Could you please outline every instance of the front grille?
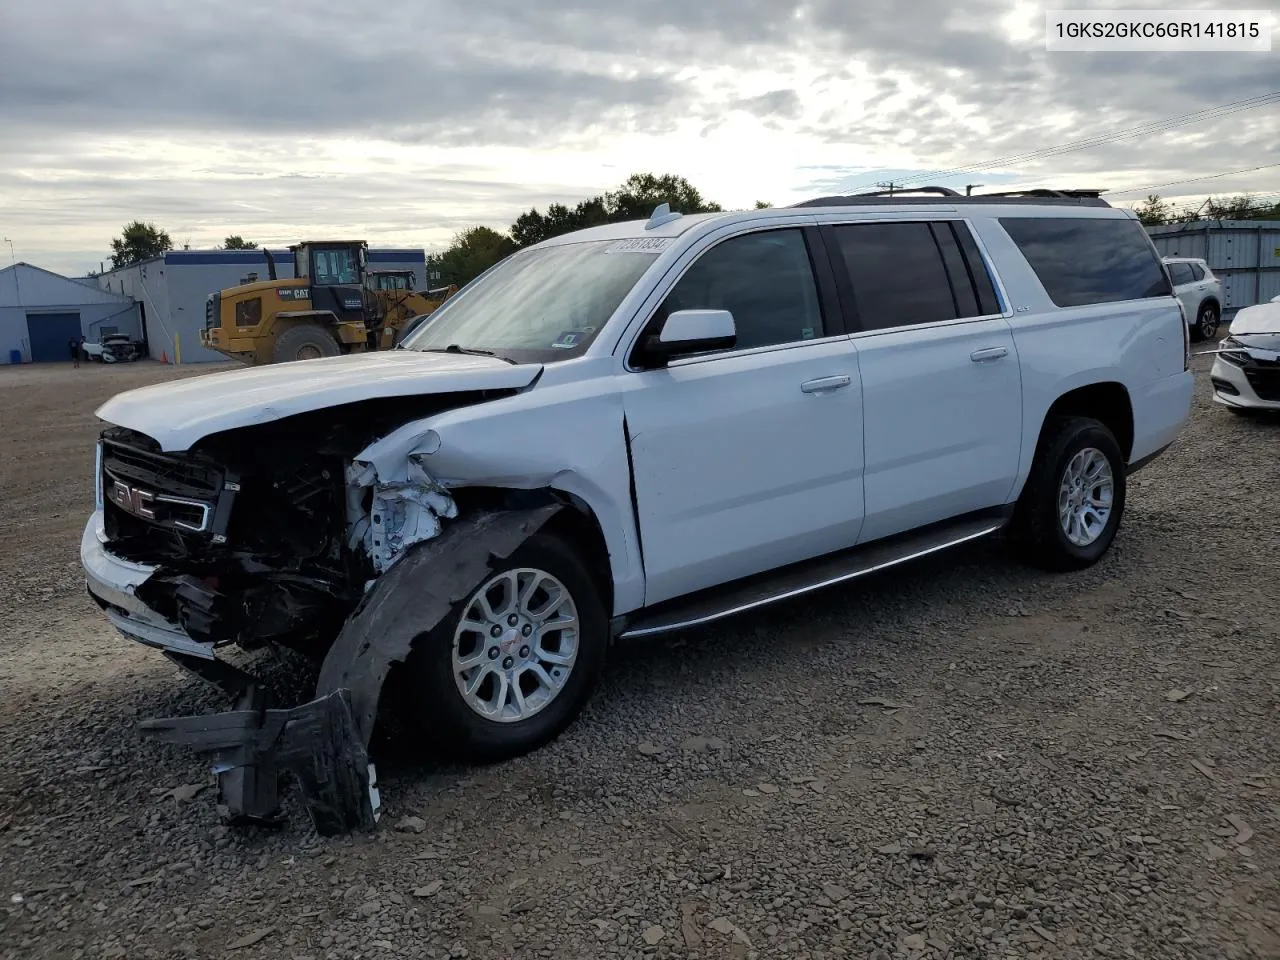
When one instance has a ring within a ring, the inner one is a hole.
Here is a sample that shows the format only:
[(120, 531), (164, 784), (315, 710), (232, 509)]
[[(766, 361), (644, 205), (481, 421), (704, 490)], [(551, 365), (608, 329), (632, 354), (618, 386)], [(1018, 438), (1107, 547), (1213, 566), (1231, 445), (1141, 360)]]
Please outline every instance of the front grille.
[(221, 471), (214, 467), (179, 455), (154, 453), (106, 440), (103, 447), (103, 470), (112, 478), (159, 493), (179, 498), (216, 500), (222, 485)]
[(220, 293), (212, 293), (206, 298), (205, 323), (206, 329), (213, 329), (219, 326)]
[(102, 486), (106, 532), (110, 538), (144, 535), (159, 528), (181, 534), (210, 534), (219, 496), (223, 486), (223, 473), (216, 467), (182, 454), (166, 454), (145, 447), (154, 447), (153, 441), (145, 445), (109, 438), (110, 430), (102, 443)]
[(1251, 387), (1260, 400), (1273, 402), (1280, 401), (1280, 362), (1263, 362), (1255, 359), (1244, 371), (1246, 377)]

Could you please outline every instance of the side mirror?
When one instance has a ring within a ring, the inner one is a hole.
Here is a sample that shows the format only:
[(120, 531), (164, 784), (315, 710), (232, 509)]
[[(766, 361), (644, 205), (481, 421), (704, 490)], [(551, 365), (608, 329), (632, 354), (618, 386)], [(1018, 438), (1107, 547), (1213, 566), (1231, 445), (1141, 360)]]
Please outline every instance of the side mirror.
[(662, 367), (675, 357), (708, 351), (732, 348), (736, 343), (736, 325), (731, 312), (726, 310), (704, 309), (674, 311), (669, 314), (659, 334), (647, 337), (643, 348), (646, 361), (652, 366)]

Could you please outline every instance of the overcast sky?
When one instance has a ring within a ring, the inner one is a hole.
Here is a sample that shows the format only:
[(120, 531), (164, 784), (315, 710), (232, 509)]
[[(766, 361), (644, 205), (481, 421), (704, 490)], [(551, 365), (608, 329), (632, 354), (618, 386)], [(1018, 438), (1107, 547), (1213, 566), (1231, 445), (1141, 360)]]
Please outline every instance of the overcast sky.
[[(524, 208), (591, 196), (640, 171), (683, 174), (709, 198), (731, 208), (767, 200), (779, 205), (822, 194), (976, 164), (1280, 90), (1280, 49), (1256, 54), (1046, 54), (1043, 4), (1009, 0), (497, 0), (381, 0), (376, 4), (221, 0), (34, 0), (0, 7), (0, 235), (13, 241), (17, 258), (71, 274), (97, 267), (125, 221), (141, 217), (166, 229), (177, 246), (210, 247), (232, 232), (271, 245), (318, 237), (365, 237), (374, 245), (444, 246), (458, 229), (480, 222), (502, 229)], [(1175, 181), (1280, 162), (1280, 106), (1272, 105), (1036, 162), (950, 176), (941, 182), (1123, 188)], [(1249, 191), (1280, 194), (1280, 166), (1162, 189), (1168, 197)], [(1280, 14), (1280, 0), (1253, 0), (1246, 5)], [(1179, 0), (1181, 8), (1222, 6)], [(1107, 6), (1159, 6), (1128, 0)]]

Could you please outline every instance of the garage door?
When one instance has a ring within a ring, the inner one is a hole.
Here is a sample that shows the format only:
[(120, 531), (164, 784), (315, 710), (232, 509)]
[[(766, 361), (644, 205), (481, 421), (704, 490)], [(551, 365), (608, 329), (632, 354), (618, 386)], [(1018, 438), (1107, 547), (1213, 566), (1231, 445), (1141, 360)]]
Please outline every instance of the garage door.
[(82, 334), (81, 319), (79, 312), (65, 313), (27, 313), (27, 324), (31, 358), (33, 362), (66, 362), (71, 359), (68, 344), (72, 338), (79, 339)]

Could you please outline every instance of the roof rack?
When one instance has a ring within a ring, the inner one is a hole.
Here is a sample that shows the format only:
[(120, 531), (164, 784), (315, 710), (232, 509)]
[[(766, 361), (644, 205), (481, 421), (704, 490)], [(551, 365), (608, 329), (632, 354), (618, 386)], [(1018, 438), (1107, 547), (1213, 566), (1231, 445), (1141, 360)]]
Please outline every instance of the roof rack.
[(898, 188), (862, 193), (857, 196), (897, 196), (914, 193), (934, 193), (945, 196), (961, 196), (958, 192), (948, 187), (936, 186), (925, 186), (921, 187)]
[[(832, 207), (899, 204), (911, 205), (932, 204), (998, 204), (1111, 207), (1110, 203), (1101, 197), (1102, 190), (1057, 190), (1043, 189), (997, 192), (978, 195), (961, 195), (944, 187), (929, 187), (876, 192), (843, 196), (827, 196), (792, 204), (792, 208)], [(903, 194), (922, 192), (936, 193), (941, 196), (907, 196)]]
[(980, 195), (988, 197), (1019, 197), (1056, 198), (1071, 198), (1075, 199), (1098, 198), (1105, 191), (1090, 189), (1079, 189), (1059, 190), (1043, 188), (1009, 191), (999, 191)]

